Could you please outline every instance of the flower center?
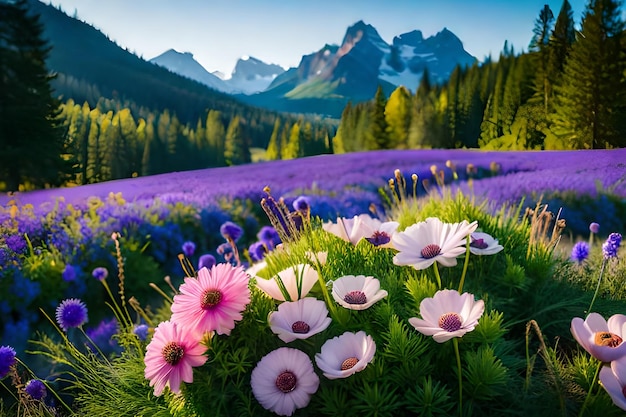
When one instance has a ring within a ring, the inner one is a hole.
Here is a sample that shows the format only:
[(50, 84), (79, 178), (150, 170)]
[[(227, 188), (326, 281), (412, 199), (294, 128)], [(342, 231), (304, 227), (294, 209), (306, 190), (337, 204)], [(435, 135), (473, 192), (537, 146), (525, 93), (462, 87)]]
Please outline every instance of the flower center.
[(372, 245), (377, 246), (383, 245), (388, 243), (391, 239), (391, 237), (385, 232), (377, 231), (370, 237), (366, 238), (366, 240), (370, 242)]
[(447, 313), (440, 316), (438, 323), (439, 327), (449, 332), (453, 332), (458, 330), (461, 328), (462, 322), (461, 317), (456, 313)]
[(289, 371), (285, 371), (280, 374), (276, 379), (275, 384), (278, 389), (284, 393), (292, 392), (296, 387), (297, 379), (293, 373)]
[(309, 332), (310, 328), (310, 327), (306, 322), (302, 321), (297, 321), (292, 324), (292, 330), (294, 333), (305, 334)]
[(222, 295), (220, 291), (216, 289), (211, 289), (213, 290), (208, 290), (204, 292), (202, 299), (201, 306), (204, 309), (208, 309), (213, 307), (217, 305), (221, 301)]
[(350, 304), (364, 304), (367, 302), (367, 298), (364, 292), (357, 290), (353, 291), (351, 291), (344, 296), (344, 301)]
[(162, 355), (164, 359), (169, 365), (174, 366), (182, 359), (184, 355), (184, 351), (183, 347), (176, 342), (171, 341), (162, 348)]
[(481, 249), (485, 249), (489, 246), (488, 245), (484, 240), (485, 239), (474, 239), (470, 244), (470, 246), (476, 248)]
[(438, 245), (434, 244), (429, 244), (422, 249), (421, 252), (422, 257), (426, 259), (430, 259), (440, 254), (441, 253), (441, 249)]
[(595, 341), (594, 339), (595, 344), (600, 346), (617, 347), (622, 343), (623, 339), (619, 336), (613, 333), (607, 332), (597, 332), (595, 335)]
[(355, 357), (351, 357), (344, 360), (341, 365), (341, 370), (343, 371), (348, 370), (352, 368), (357, 364), (359, 360)]

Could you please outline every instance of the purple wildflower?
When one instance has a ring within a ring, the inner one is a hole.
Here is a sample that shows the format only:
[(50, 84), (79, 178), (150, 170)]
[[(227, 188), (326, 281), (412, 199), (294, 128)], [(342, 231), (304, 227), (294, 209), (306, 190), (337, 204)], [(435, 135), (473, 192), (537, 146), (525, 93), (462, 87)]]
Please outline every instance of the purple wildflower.
[(579, 264), (588, 258), (590, 250), (589, 244), (583, 241), (579, 241), (573, 246), (571, 254), (571, 260)]
[(0, 346), (0, 379), (4, 378), (9, 372), (11, 367), (16, 363), (16, 352), (12, 347), (8, 346)]
[(238, 225), (230, 221), (227, 221), (221, 225), (220, 230), (221, 235), (227, 240), (231, 240), (235, 242), (239, 240), (243, 233), (243, 229)]
[(47, 390), (45, 384), (41, 380), (37, 379), (31, 379), (26, 383), (25, 387), (25, 391), (29, 396), (35, 400), (40, 400), (44, 398), (47, 394)]
[(212, 266), (216, 264), (216, 260), (214, 256), (210, 254), (204, 254), (199, 258), (198, 265), (198, 269), (205, 267), (210, 270)]
[(598, 223), (594, 222), (593, 222), (589, 225), (589, 229), (592, 233), (596, 234), (599, 232), (600, 226)]
[(293, 205), (294, 210), (299, 211), (308, 212), (310, 209), (310, 199), (305, 196), (301, 196), (294, 200)]
[(70, 328), (82, 326), (88, 320), (87, 313), (87, 308), (81, 300), (71, 298), (73, 299), (67, 299), (61, 302), (56, 310), (56, 320), (62, 330), (66, 331)]
[(15, 235), (10, 235), (6, 237), (5, 242), (8, 248), (17, 254), (21, 254), (25, 251), (26, 247), (26, 242), (22, 235), (18, 234), (13, 234)]
[(138, 337), (141, 341), (145, 341), (147, 339), (149, 327), (145, 324), (139, 324), (134, 327), (133, 333), (138, 336)]
[(266, 245), (262, 242), (256, 242), (252, 244), (251, 244), (249, 248), (249, 253), (252, 260), (256, 262), (263, 260), (263, 259), (268, 252), (268, 249)]
[(67, 264), (64, 269), (62, 273), (62, 277), (64, 281), (69, 282), (73, 281), (76, 279), (77, 273), (76, 268), (70, 264)]
[(87, 346), (94, 352), (100, 351), (105, 354), (111, 351), (115, 351), (119, 349), (119, 345), (113, 336), (118, 333), (118, 325), (117, 320), (114, 318), (109, 320), (102, 320), (97, 327), (88, 329), (86, 333), (94, 344), (88, 342)]
[(182, 248), (183, 253), (186, 257), (190, 257), (194, 255), (196, 247), (195, 243), (191, 241), (187, 241), (183, 243)]
[(96, 267), (92, 272), (92, 276), (99, 281), (101, 281), (105, 280), (108, 276), (108, 270), (104, 267)]
[(281, 240), (279, 235), (275, 228), (271, 226), (263, 226), (257, 234), (257, 238), (262, 242), (266, 244), (268, 248), (272, 249), (276, 247), (276, 245), (280, 244)]
[(602, 246), (602, 249), (605, 260), (606, 259), (617, 257), (617, 254), (622, 238), (621, 234), (617, 233), (611, 233), (606, 240)]

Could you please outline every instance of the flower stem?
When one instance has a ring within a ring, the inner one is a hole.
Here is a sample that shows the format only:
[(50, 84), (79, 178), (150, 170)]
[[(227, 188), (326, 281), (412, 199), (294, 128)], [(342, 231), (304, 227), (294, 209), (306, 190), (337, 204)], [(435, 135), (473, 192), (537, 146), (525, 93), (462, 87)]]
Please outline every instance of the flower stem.
[(468, 267), (470, 251), (470, 244), (471, 234), (467, 235), (466, 251), (464, 263), (462, 274), (460, 281), (458, 292), (461, 293), (463, 288), (464, 282)]
[(606, 258), (604, 258), (602, 264), (601, 269), (598, 281), (595, 292), (589, 307), (586, 312), (588, 314), (592, 311), (592, 307), (596, 299), (597, 295), (598, 294), (602, 278), (606, 263)]
[(458, 339), (453, 337), (453, 344), (455, 352), (456, 359), (458, 371), (459, 396), (459, 416), (463, 416), (463, 404), (462, 397), (463, 399), (462, 388), (462, 370), (461, 361), (458, 344)]
[(442, 287), (441, 279), (437, 264), (437, 262), (434, 262), (433, 265), (434, 272), (437, 280), (438, 287), (439, 291)]
[(595, 383), (598, 378), (598, 375), (603, 364), (602, 361), (598, 361), (598, 365), (596, 369), (595, 373), (590, 386), (584, 402), (579, 413), (579, 417), (583, 416), (587, 405), (590, 399)]

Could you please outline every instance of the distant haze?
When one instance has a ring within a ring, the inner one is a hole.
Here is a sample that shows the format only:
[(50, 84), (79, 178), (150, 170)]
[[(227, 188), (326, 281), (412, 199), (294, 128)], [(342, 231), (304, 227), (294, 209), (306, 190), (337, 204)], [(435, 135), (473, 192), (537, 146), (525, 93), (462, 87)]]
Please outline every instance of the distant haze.
[[(148, 60), (171, 48), (181, 52), (190, 52), (198, 62), (210, 72), (217, 71), (230, 75), (238, 58), (250, 55), (265, 62), (279, 65), (286, 69), (297, 66), (302, 56), (319, 50), (326, 44), (340, 44), (347, 28), (360, 19), (374, 26), (384, 40), (390, 43), (393, 37), (416, 29), (422, 31), (425, 37), (433, 35), (447, 27), (461, 39), (466, 50), (481, 61), (489, 55), (497, 59), (506, 39), (517, 51), (526, 50), (531, 39), (534, 23), (545, 3), (549, 5), (556, 19), (563, 2), (556, 0), (509, 1), (499, 0), (396, 0), (389, 2), (378, 0), (318, 0), (309, 2), (266, 0), (181, 0), (175, 1), (135, 0), (45, 0), (102, 31), (119, 45)], [(571, 0), (575, 21), (578, 27), (585, 4), (585, 0)]]

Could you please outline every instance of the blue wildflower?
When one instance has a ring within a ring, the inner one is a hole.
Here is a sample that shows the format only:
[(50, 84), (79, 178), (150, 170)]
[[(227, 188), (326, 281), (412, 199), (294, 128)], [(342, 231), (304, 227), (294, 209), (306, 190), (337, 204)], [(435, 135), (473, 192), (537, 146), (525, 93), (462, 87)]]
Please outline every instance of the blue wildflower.
[(593, 222), (589, 225), (589, 229), (592, 233), (596, 234), (599, 232), (599, 228), (600, 228), (599, 224), (595, 222)]
[(263, 260), (265, 256), (268, 252), (267, 246), (262, 242), (256, 242), (252, 244), (251, 244), (248, 250), (250, 255), (251, 259), (256, 262)]
[(87, 313), (87, 308), (83, 302), (78, 299), (71, 298), (63, 301), (61, 303), (56, 310), (56, 320), (62, 330), (66, 331), (70, 328), (79, 327), (83, 325), (88, 320)]
[(47, 390), (45, 384), (41, 380), (37, 379), (30, 379), (26, 384), (24, 389), (27, 394), (32, 398), (36, 400), (40, 400), (44, 398), (47, 394)]
[(149, 327), (145, 324), (140, 324), (135, 326), (133, 331), (135, 335), (139, 336), (138, 337), (141, 341), (145, 341), (147, 339)]
[(583, 241), (579, 241), (573, 246), (571, 254), (571, 260), (579, 264), (586, 260), (589, 256), (590, 248), (588, 243)]
[(278, 244), (282, 243), (279, 235), (275, 228), (271, 226), (263, 226), (257, 234), (257, 238), (271, 249), (275, 248)]
[(101, 281), (105, 280), (108, 276), (108, 272), (107, 268), (103, 267), (95, 267), (92, 272), (92, 276), (99, 281)]
[(300, 196), (294, 200), (292, 205), (293, 205), (294, 210), (299, 211), (306, 212), (310, 211), (310, 200), (308, 197), (304, 196)]
[(8, 248), (17, 254), (23, 254), (27, 246), (26, 241), (22, 235), (18, 234), (13, 234), (15, 235), (10, 235), (5, 238), (5, 242)]
[(221, 225), (220, 230), (221, 235), (227, 240), (231, 240), (236, 243), (243, 234), (243, 229), (239, 226), (231, 221), (227, 221)]
[(9, 372), (11, 367), (16, 363), (16, 352), (12, 347), (8, 346), (0, 346), (0, 379), (4, 378)]
[(62, 277), (64, 281), (69, 282), (73, 281), (75, 280), (77, 275), (76, 268), (70, 264), (67, 264), (64, 269), (62, 273)]
[(87, 346), (93, 351), (100, 351), (104, 353), (108, 353), (112, 351), (117, 351), (119, 348), (118, 342), (112, 337), (118, 332), (118, 325), (117, 320), (115, 318), (108, 320), (103, 320), (94, 328), (87, 329), (86, 333), (94, 344), (89, 343)]
[(198, 269), (205, 267), (208, 269), (212, 268), (216, 263), (216, 260), (214, 256), (210, 254), (205, 254), (200, 257), (200, 258), (198, 262)]
[(182, 248), (183, 253), (186, 257), (190, 257), (194, 255), (196, 247), (195, 243), (191, 241), (187, 241), (183, 243)]
[(621, 234), (617, 233), (611, 233), (606, 240), (602, 246), (602, 249), (605, 260), (606, 259), (617, 257), (617, 254), (622, 238)]

